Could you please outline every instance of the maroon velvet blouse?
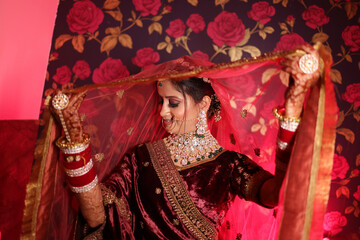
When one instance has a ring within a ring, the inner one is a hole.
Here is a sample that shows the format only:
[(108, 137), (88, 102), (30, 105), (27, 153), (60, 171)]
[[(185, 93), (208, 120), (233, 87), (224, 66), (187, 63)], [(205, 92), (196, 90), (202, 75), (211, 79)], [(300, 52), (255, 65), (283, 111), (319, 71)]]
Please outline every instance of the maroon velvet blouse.
[(76, 227), (76, 238), (81, 239), (86, 236), (90, 239), (182, 239), (214, 239), (218, 228), (232, 200), (237, 195), (244, 199), (256, 202), (260, 204), (258, 195), (261, 185), (268, 179), (273, 176), (245, 156), (231, 151), (224, 151), (210, 161), (180, 171), (176, 169), (162, 140), (138, 146), (130, 153), (124, 156), (108, 179), (101, 185), (107, 219), (105, 223), (96, 230), (88, 228), (81, 216)]

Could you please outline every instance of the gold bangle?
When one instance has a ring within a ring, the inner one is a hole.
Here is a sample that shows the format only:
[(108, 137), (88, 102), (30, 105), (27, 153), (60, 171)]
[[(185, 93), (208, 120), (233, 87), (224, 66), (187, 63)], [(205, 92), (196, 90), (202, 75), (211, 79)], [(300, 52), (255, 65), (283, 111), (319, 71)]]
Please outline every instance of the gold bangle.
[(70, 142), (67, 141), (65, 136), (61, 136), (56, 142), (56, 145), (61, 149), (67, 149), (71, 148), (75, 149), (83, 147), (89, 144), (90, 142), (90, 138), (89, 134), (85, 133), (83, 135), (83, 141), (82, 143), (78, 143)]
[(283, 110), (284, 108), (282, 106), (278, 106), (278, 107), (273, 108), (273, 113), (275, 117), (281, 121), (290, 122), (300, 122), (301, 120), (301, 118), (292, 118), (284, 117), (283, 114), (279, 113), (280, 108), (281, 109)]

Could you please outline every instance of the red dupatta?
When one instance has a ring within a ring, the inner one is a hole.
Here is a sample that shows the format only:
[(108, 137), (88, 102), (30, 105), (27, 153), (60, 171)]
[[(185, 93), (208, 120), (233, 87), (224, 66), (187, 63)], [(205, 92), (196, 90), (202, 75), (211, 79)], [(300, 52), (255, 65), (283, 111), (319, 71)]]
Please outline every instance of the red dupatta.
[[(288, 54), (305, 54), (294, 50), (268, 54), (257, 58), (245, 59), (230, 63), (216, 64), (189, 57), (185, 57), (157, 65), (140, 73), (112, 83), (99, 85), (95, 84), (72, 90), (70, 92), (88, 91), (88, 95), (83, 104), (81, 109), (86, 115), (85, 131), (91, 135), (93, 151), (100, 180), (107, 175), (125, 152), (137, 144), (161, 139), (165, 134), (161, 127), (157, 104), (156, 81), (164, 79), (182, 79), (193, 76), (209, 78), (222, 106), (221, 114), (222, 120), (218, 122), (209, 122), (210, 130), (223, 147), (245, 154), (269, 171), (274, 172), (275, 144), (278, 126), (271, 112), (272, 108), (282, 104), (288, 78), (281, 70), (280, 61)], [(228, 213), (218, 236), (222, 239), (234, 239), (240, 231), (243, 239), (321, 239), (323, 217), (325, 213), (330, 185), (330, 177), (335, 136), (335, 127), (337, 116), (337, 108), (329, 74), (332, 57), (319, 45), (319, 52), (322, 59), (321, 77), (317, 84), (311, 89), (298, 132), (287, 176), (282, 188), (280, 202), (275, 222), (273, 216), (273, 211), (250, 203), (244, 203), (237, 199)], [(23, 224), (23, 237), (66, 239), (71, 237), (77, 208), (72, 196), (64, 185), (64, 174), (58, 159), (58, 152), (53, 143), (59, 133), (54, 126), (54, 122), (49, 118), (48, 124), (43, 133), (43, 137), (38, 140), (37, 153), (30, 182), (27, 188), (26, 206)]]

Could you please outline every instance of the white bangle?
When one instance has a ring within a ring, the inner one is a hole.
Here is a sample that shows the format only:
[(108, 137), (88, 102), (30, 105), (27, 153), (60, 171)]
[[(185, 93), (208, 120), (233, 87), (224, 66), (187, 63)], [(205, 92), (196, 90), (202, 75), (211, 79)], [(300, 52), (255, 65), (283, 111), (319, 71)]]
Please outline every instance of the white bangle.
[(289, 121), (281, 120), (280, 123), (280, 128), (293, 132), (295, 132), (297, 129), (300, 123), (300, 122), (293, 121)]
[(71, 190), (72, 191), (76, 193), (83, 193), (89, 191), (95, 187), (97, 185), (98, 181), (98, 180), (97, 176), (95, 176), (94, 180), (88, 184), (84, 186), (80, 187), (76, 187), (69, 185), (69, 186)]
[(90, 160), (85, 166), (75, 169), (67, 169), (65, 168), (64, 170), (67, 176), (72, 177), (78, 177), (86, 174), (92, 169), (93, 165), (92, 159), (90, 159)]

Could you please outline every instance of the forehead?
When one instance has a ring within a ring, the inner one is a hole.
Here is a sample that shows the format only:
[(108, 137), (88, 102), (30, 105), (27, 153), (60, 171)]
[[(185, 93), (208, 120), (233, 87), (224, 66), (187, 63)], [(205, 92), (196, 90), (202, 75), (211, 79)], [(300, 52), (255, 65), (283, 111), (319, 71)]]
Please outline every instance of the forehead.
[(175, 87), (171, 80), (163, 80), (165, 81), (158, 82), (157, 85), (157, 90), (160, 96), (173, 96), (182, 97), (183, 94)]

